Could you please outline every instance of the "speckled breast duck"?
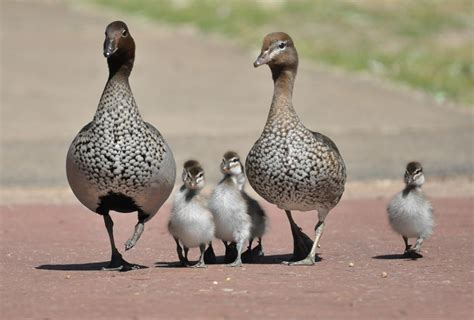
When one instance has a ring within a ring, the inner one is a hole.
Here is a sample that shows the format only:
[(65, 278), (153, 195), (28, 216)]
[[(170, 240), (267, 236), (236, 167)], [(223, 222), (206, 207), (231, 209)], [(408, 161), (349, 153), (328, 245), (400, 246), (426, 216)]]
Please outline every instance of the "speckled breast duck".
[[(274, 82), (274, 89), (273, 98), (269, 114), (263, 132), (248, 154), (246, 161), (246, 172), (249, 182), (259, 195), (271, 203), (286, 211), (290, 223), (294, 241), (294, 249), (292, 261), (287, 264), (314, 264), (316, 252), (323, 231), (325, 219), (330, 210), (336, 206), (343, 194), (346, 178), (346, 168), (341, 155), (335, 143), (329, 138), (324, 135), (307, 129), (300, 120), (292, 104), (292, 93), (298, 65), (298, 55), (292, 39), (286, 33), (278, 32), (269, 34), (264, 38), (261, 53), (254, 64), (255, 68), (264, 64), (269, 64)], [(305, 235), (293, 220), (291, 210), (307, 211), (312, 210), (318, 211), (319, 220), (315, 228), (316, 234), (314, 242)]]
[(169, 196), (174, 185), (176, 174), (176, 167), (174, 158), (170, 148), (158, 130), (142, 119), (132, 93), (128, 79), (133, 67), (135, 52), (135, 44), (126, 24), (120, 21), (115, 21), (108, 25), (105, 33), (104, 52), (109, 68), (109, 77), (93, 120), (80, 131), (71, 144), (66, 160), (67, 177), (72, 190), (81, 203), (91, 210), (103, 216), (111, 243), (112, 255), (108, 269), (125, 271), (140, 267), (124, 260), (115, 245), (113, 234), (113, 222), (109, 214), (111, 210), (125, 213), (138, 211), (138, 220), (133, 235), (125, 244), (125, 250), (132, 248), (136, 243), (144, 229), (144, 223), (154, 216)]

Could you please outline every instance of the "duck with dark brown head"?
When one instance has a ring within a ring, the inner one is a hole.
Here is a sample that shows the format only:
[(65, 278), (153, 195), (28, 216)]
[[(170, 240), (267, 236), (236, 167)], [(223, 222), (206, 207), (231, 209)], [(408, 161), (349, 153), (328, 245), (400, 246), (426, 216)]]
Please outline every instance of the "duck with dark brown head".
[[(270, 33), (264, 38), (261, 53), (253, 65), (257, 67), (266, 64), (270, 67), (274, 83), (274, 93), (266, 124), (260, 137), (249, 152), (246, 162), (246, 173), (249, 182), (258, 194), (271, 203), (286, 211), (291, 227), (294, 243), (293, 256), (289, 265), (311, 265), (315, 263), (316, 248), (319, 244), (325, 224), (325, 220), (330, 210), (336, 206), (343, 194), (346, 178), (346, 168), (340, 153), (335, 143), (323, 134), (311, 131), (305, 127), (299, 118), (292, 104), (292, 98), (293, 88), (298, 66), (298, 55), (293, 41), (288, 34), (282, 32)], [(319, 220), (315, 228), (316, 234), (314, 242), (305, 235), (294, 221), (290, 210), (308, 211), (313, 209), (318, 211)]]
[(133, 67), (135, 55), (135, 44), (126, 24), (120, 21), (114, 21), (106, 27), (103, 53), (107, 60), (109, 71), (109, 77), (101, 97), (93, 120), (80, 131), (71, 144), (66, 160), (67, 177), (72, 190), (81, 203), (91, 210), (103, 216), (104, 222), (109, 236), (112, 253), (111, 261), (106, 269), (126, 271), (140, 267), (124, 260), (115, 245), (113, 230), (113, 222), (109, 214), (111, 210), (125, 213), (138, 212), (138, 220), (133, 235), (125, 244), (125, 251), (135, 246), (144, 229), (144, 224), (154, 216), (169, 196), (174, 185), (176, 173), (175, 161), (171, 150), (158, 130), (150, 124), (143, 121), (132, 93), (128, 80)]

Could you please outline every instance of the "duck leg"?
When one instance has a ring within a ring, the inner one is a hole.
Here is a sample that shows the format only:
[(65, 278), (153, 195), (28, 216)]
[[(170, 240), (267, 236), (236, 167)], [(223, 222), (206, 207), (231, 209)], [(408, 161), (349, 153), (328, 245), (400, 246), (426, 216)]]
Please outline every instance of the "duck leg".
[(199, 260), (196, 264), (191, 267), (195, 268), (206, 268), (205, 262), (204, 259), (205, 249), (206, 245), (204, 244), (202, 244), (199, 246), (200, 250), (200, 256)]
[[(299, 261), (307, 257), (313, 245), (313, 241), (304, 233), (302, 232), (300, 227), (296, 224), (292, 217), (291, 211), (285, 210), (287, 217), (289, 221), (293, 237), (294, 246), (293, 255), (290, 261)], [(286, 264), (288, 262), (283, 262)]]
[(123, 259), (122, 255), (120, 254), (115, 245), (114, 237), (113, 232), (113, 222), (107, 210), (107, 212), (103, 214), (104, 222), (108, 233), (111, 246), (112, 255), (111, 260), (108, 266), (102, 268), (102, 270), (113, 271), (127, 271), (139, 269), (141, 266), (132, 264)]
[(142, 234), (144, 230), (144, 225), (145, 221), (148, 216), (149, 215), (147, 215), (141, 211), (139, 211), (138, 214), (138, 222), (135, 226), (134, 232), (132, 236), (125, 244), (125, 249), (126, 251), (134, 247)]
[(315, 264), (316, 252), (316, 248), (319, 247), (319, 243), (324, 229), (324, 220), (319, 220), (316, 226), (315, 227), (315, 233), (316, 231), (315, 239), (312, 246), (311, 250), (307, 256), (307, 257), (301, 260), (294, 262), (290, 262), (286, 264), (291, 265), (313, 265)]

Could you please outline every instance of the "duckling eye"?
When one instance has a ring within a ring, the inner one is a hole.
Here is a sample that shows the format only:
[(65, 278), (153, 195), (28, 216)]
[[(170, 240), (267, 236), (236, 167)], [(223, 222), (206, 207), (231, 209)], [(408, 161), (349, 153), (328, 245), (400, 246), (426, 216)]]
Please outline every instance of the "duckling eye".
[(123, 29), (122, 32), (122, 36), (125, 37), (129, 34), (128, 33), (126, 29)]
[(238, 162), (238, 158), (235, 158), (231, 159), (231, 162), (235, 163)]
[(280, 42), (278, 46), (280, 49), (284, 49), (286, 45), (286, 43), (282, 42), (281, 43)]

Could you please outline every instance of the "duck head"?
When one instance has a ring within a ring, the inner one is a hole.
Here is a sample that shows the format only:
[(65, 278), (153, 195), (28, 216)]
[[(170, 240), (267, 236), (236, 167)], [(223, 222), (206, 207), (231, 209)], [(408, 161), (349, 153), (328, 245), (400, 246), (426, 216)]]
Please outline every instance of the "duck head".
[(124, 22), (120, 21), (114, 21), (107, 26), (105, 32), (105, 38), (103, 46), (103, 55), (109, 60), (113, 60), (125, 62), (131, 60), (133, 61), (135, 53), (135, 43), (129, 31), (127, 26)]
[(289, 35), (283, 32), (275, 32), (267, 35), (264, 37), (260, 54), (254, 62), (254, 67), (258, 67), (266, 63), (272, 70), (286, 68), (296, 70), (298, 65), (298, 54), (293, 42), (293, 41)]

